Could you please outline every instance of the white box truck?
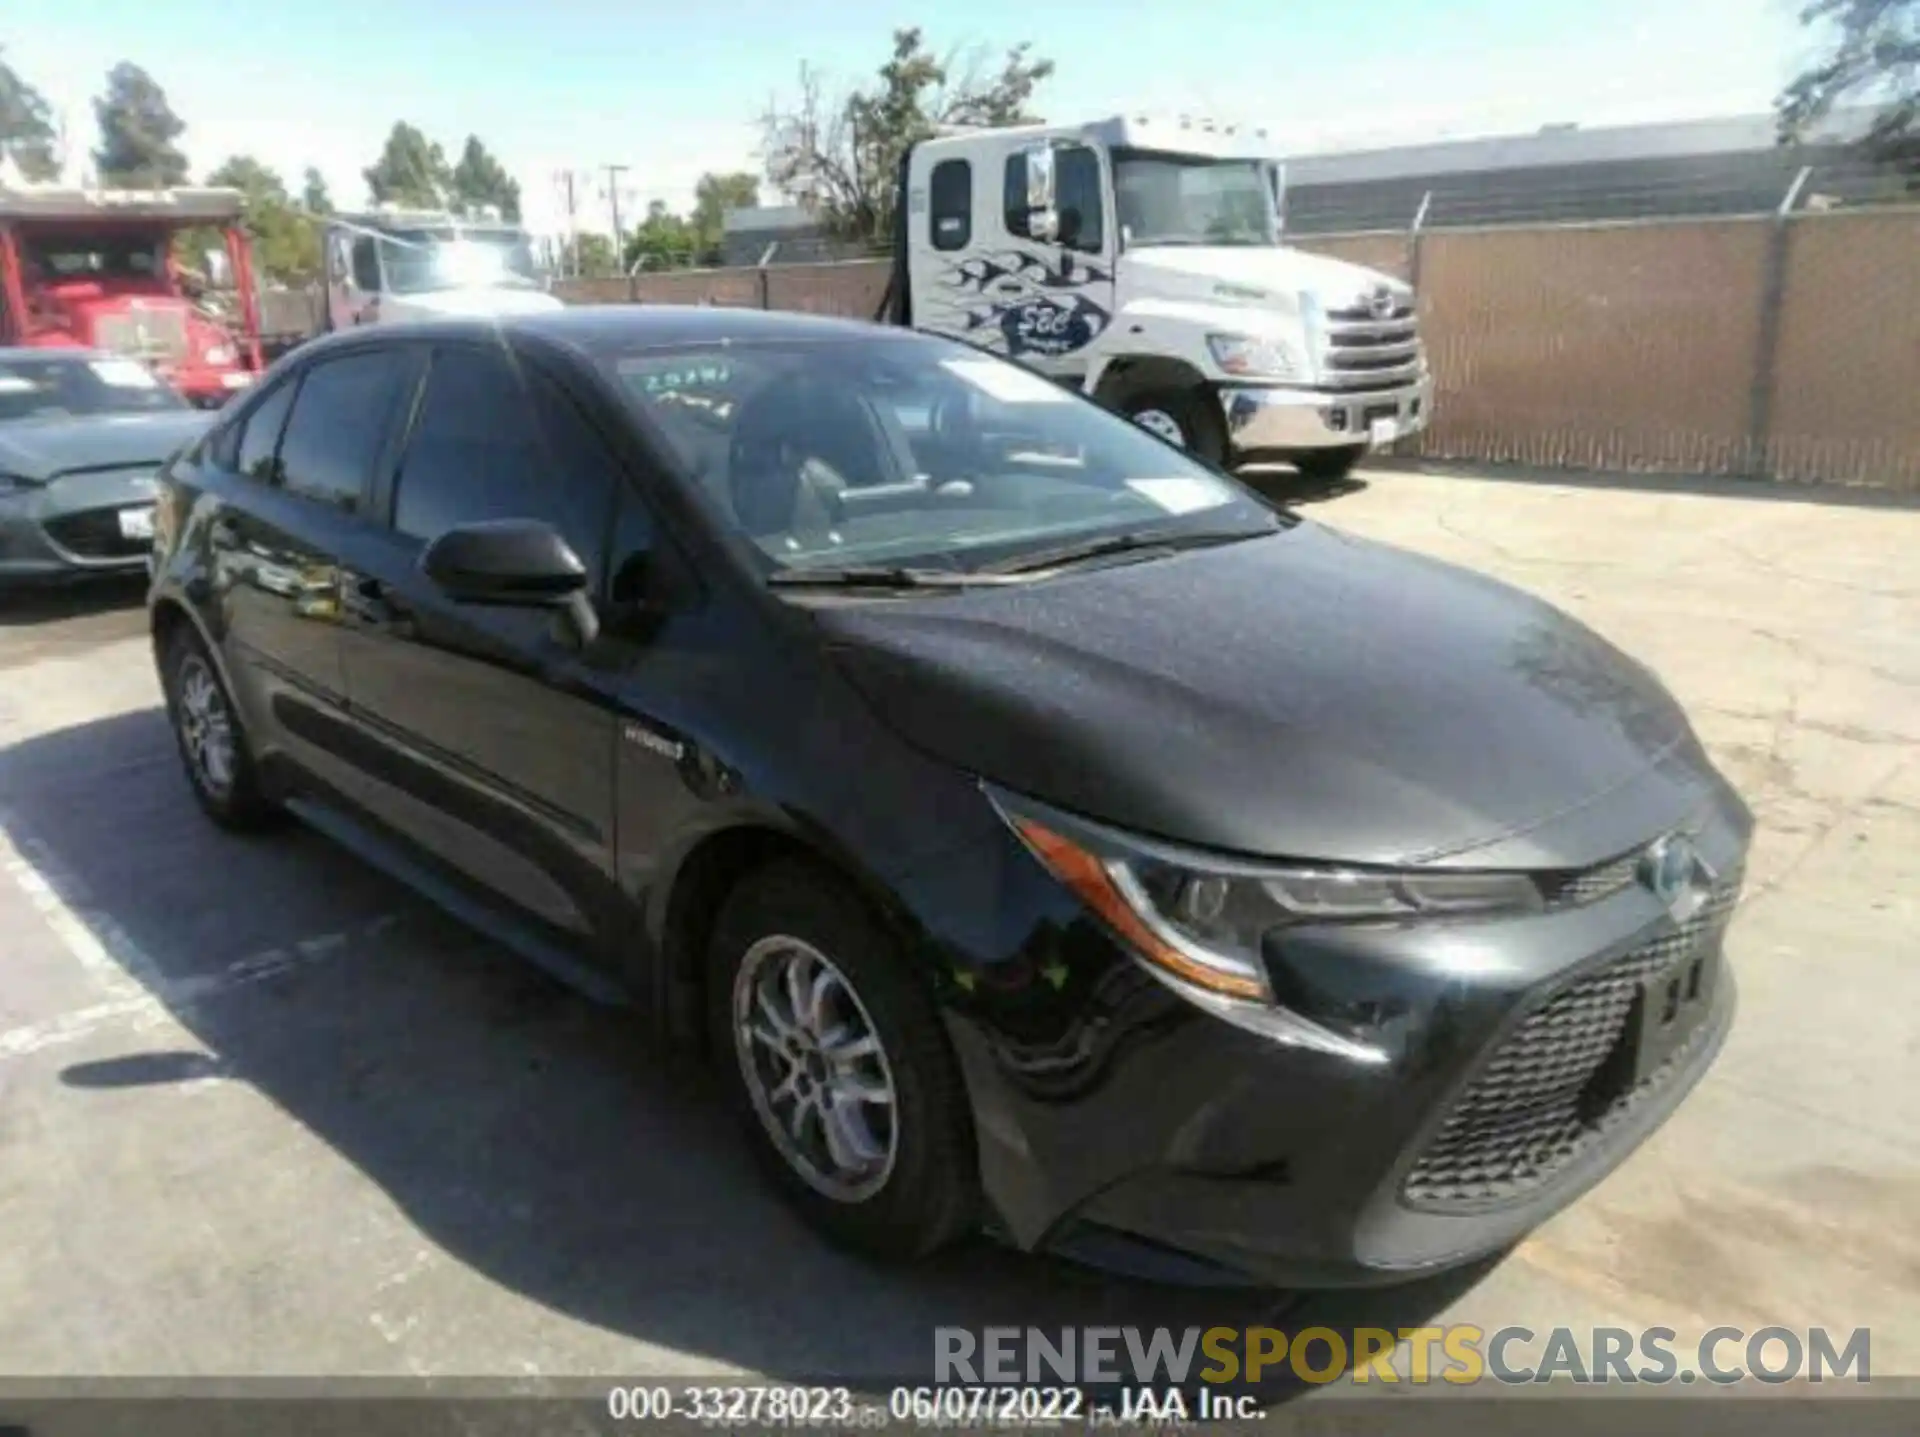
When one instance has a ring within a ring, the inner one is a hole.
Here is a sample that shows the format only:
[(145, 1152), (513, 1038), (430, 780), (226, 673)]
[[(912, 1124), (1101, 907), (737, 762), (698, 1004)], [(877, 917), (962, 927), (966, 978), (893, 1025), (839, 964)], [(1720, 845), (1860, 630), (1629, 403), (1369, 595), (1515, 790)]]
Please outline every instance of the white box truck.
[(1429, 422), (1432, 389), (1410, 286), (1388, 275), (1282, 244), (1283, 170), (1262, 133), (1195, 119), (1117, 116), (1082, 125), (968, 130), (922, 141), (902, 158), (894, 272), (884, 317), (992, 349), (1085, 392), (1165, 438), (1222, 465), (1284, 459), (1314, 478), (1343, 476), (1370, 448), (1419, 431)]

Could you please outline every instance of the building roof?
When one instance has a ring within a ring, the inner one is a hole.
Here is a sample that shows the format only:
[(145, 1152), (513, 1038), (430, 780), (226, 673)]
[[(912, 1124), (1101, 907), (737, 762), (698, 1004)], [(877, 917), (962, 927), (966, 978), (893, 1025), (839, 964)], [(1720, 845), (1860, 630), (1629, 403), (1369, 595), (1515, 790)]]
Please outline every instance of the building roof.
[(1771, 213), (1786, 200), (1803, 168), (1810, 171), (1801, 199), (1826, 204), (1865, 202), (1890, 196), (1891, 171), (1864, 160), (1846, 145), (1864, 126), (1858, 111), (1838, 116), (1800, 145), (1782, 147), (1771, 115), (1592, 129), (1564, 125), (1529, 134), (1297, 157), (1287, 160), (1287, 225), (1294, 234), (1408, 228), (1422, 211), (1428, 227)]

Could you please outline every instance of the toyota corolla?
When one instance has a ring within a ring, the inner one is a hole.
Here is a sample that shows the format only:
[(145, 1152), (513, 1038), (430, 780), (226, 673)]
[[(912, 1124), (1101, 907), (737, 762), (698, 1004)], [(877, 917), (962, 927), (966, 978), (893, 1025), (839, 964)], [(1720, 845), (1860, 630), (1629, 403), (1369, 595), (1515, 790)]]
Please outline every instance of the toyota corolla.
[(155, 651), (191, 789), (216, 822), (244, 829), (296, 814), (594, 996), (638, 1006), (657, 1042), (703, 1046), (773, 1181), (823, 1230), (870, 1253), (913, 1256), (986, 1226), (1016, 1245), (1299, 1284), (1384, 1281), (1499, 1251), (1623, 1160), (1709, 1066), (1734, 1011), (1721, 940), (1739, 892), (1751, 819), (1653, 673), (1571, 618), (1492, 579), (1304, 521), (1112, 414), (1015, 366), (941, 339), (787, 314), (621, 307), (355, 331), (300, 350), (168, 469), (150, 611)]

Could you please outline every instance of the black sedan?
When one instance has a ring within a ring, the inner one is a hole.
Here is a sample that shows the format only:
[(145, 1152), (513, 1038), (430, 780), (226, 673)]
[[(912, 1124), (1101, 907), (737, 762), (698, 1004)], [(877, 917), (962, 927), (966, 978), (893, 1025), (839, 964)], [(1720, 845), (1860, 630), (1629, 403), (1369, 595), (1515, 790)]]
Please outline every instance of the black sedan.
[(597, 997), (637, 1004), (663, 1039), (704, 1043), (772, 1177), (823, 1230), (873, 1253), (916, 1255), (985, 1224), (1015, 1243), (1296, 1283), (1384, 1281), (1498, 1250), (1602, 1176), (1673, 1110), (1717, 1052), (1734, 1008), (1720, 943), (1739, 890), (1751, 819), (1653, 674), (1553, 608), (1488, 579), (1303, 521), (1099, 407), (1005, 362), (932, 337), (796, 316), (660, 307), (357, 330), (295, 354), (165, 473), (151, 604), (155, 651), (192, 790), (217, 823), (253, 828), (292, 812)]
[(132, 359), (99, 352), (34, 348), (0, 348), (0, 586), (142, 570), (151, 549), (155, 474), (169, 456), (203, 432), (209, 420)]

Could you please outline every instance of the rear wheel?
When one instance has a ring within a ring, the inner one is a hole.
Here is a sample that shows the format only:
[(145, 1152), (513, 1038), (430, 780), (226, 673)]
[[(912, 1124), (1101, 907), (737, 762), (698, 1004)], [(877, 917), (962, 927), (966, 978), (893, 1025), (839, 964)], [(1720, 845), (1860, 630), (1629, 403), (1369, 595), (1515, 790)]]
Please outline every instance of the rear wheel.
[(828, 1237), (872, 1256), (898, 1259), (927, 1254), (966, 1232), (975, 1221), (977, 1184), (970, 1126), (957, 1067), (928, 994), (906, 969), (898, 947), (849, 890), (804, 862), (779, 862), (748, 876), (729, 896), (717, 922), (710, 955), (709, 1019), (716, 1056), (739, 1118), (758, 1157), (790, 1201)]
[(1312, 480), (1335, 481), (1345, 478), (1367, 452), (1366, 445), (1356, 445), (1302, 452), (1294, 457), (1293, 462), (1302, 476)]
[(1121, 411), (1140, 427), (1210, 463), (1223, 465), (1226, 455), (1227, 439), (1224, 421), (1210, 395), (1203, 388), (1143, 393), (1127, 400)]
[(202, 809), (220, 825), (237, 831), (267, 827), (281, 811), (265, 797), (236, 709), (204, 644), (184, 621), (176, 626), (164, 645), (162, 672), (168, 713), (189, 782)]

